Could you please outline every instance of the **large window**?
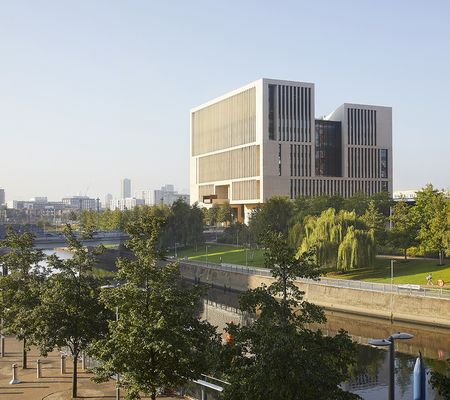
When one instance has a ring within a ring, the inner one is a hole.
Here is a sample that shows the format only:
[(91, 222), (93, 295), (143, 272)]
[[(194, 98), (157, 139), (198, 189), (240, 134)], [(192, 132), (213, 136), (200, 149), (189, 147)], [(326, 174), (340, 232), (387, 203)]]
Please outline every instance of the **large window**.
[(380, 177), (383, 178), (388, 178), (388, 150), (386, 149), (381, 149), (380, 152)]
[(333, 176), (337, 177), (342, 176), (341, 167), (341, 122), (322, 120), (316, 120), (315, 127), (315, 171), (317, 176)]
[(274, 140), (275, 138), (275, 92), (276, 86), (274, 85), (269, 85), (268, 88), (268, 106), (269, 110), (268, 115), (268, 127), (269, 139)]

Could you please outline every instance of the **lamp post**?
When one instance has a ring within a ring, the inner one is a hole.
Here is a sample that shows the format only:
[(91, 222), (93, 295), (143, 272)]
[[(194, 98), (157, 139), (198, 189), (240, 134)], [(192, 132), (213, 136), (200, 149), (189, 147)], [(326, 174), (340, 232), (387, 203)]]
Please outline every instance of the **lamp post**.
[(393, 334), (387, 339), (370, 339), (368, 343), (373, 346), (380, 347), (389, 346), (389, 379), (388, 396), (388, 400), (395, 400), (395, 340), (401, 340), (412, 339), (414, 336), (408, 333), (402, 332), (398, 332)]
[(206, 267), (208, 267), (208, 245), (204, 246), (206, 247)]
[(390, 315), (391, 323), (393, 320), (393, 289), (394, 271), (394, 263), (397, 261), (393, 259), (390, 260), (391, 268), (391, 286), (390, 305)]
[(394, 263), (397, 261), (393, 259), (390, 260), (391, 268), (391, 291), (393, 290), (393, 286), (394, 270)]

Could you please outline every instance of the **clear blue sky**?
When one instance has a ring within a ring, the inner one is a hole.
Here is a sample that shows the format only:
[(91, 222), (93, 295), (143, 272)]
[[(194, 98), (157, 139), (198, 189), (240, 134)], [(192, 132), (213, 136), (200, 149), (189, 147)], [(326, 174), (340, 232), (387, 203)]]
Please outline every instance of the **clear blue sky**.
[(448, 121), (450, 102), (450, 1), (200, 1), (100, 0), (44, 1), (0, 0), (0, 186), (6, 189), (8, 199), (23, 199), (44, 194), (53, 199), (86, 191), (90, 196), (118, 195), (121, 177), (132, 178), (133, 189), (154, 188), (166, 183), (174, 183), (179, 189), (188, 188), (189, 128), (189, 108), (261, 77), (307, 81), (316, 83), (316, 116), (326, 114), (345, 102), (365, 103), (392, 106), (394, 121), (394, 189), (418, 188), (430, 181), (438, 187), (450, 187), (450, 125)]

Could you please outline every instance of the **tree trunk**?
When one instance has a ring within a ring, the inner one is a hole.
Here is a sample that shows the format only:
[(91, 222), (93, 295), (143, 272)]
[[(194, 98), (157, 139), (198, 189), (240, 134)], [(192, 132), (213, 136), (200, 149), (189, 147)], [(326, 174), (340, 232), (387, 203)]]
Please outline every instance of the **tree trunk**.
[(151, 395), (151, 400), (156, 400), (156, 390), (154, 390), (156, 389), (152, 390)]
[(26, 338), (24, 338), (23, 341), (22, 358), (22, 369), (27, 369), (27, 359), (26, 342)]
[(444, 264), (444, 253), (441, 249), (441, 251), (439, 251), (439, 264), (440, 266)]
[(405, 248), (404, 251), (404, 259), (406, 262), (407, 258), (407, 248)]
[(72, 398), (77, 398), (77, 372), (78, 354), (74, 354), (73, 359), (73, 366), (72, 385)]

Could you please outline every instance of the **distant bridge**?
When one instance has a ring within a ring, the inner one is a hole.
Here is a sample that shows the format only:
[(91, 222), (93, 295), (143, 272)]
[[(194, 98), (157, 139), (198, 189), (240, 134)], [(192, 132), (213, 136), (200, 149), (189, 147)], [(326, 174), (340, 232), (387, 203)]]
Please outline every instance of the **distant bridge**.
[[(123, 233), (110, 235), (108, 234), (97, 234), (91, 239), (84, 239), (80, 242), (88, 246), (97, 246), (101, 244), (119, 245), (125, 242), (130, 237)], [(35, 240), (35, 248), (42, 249), (52, 249), (62, 247), (67, 247), (67, 242), (63, 236), (52, 236), (48, 237), (37, 237)]]

